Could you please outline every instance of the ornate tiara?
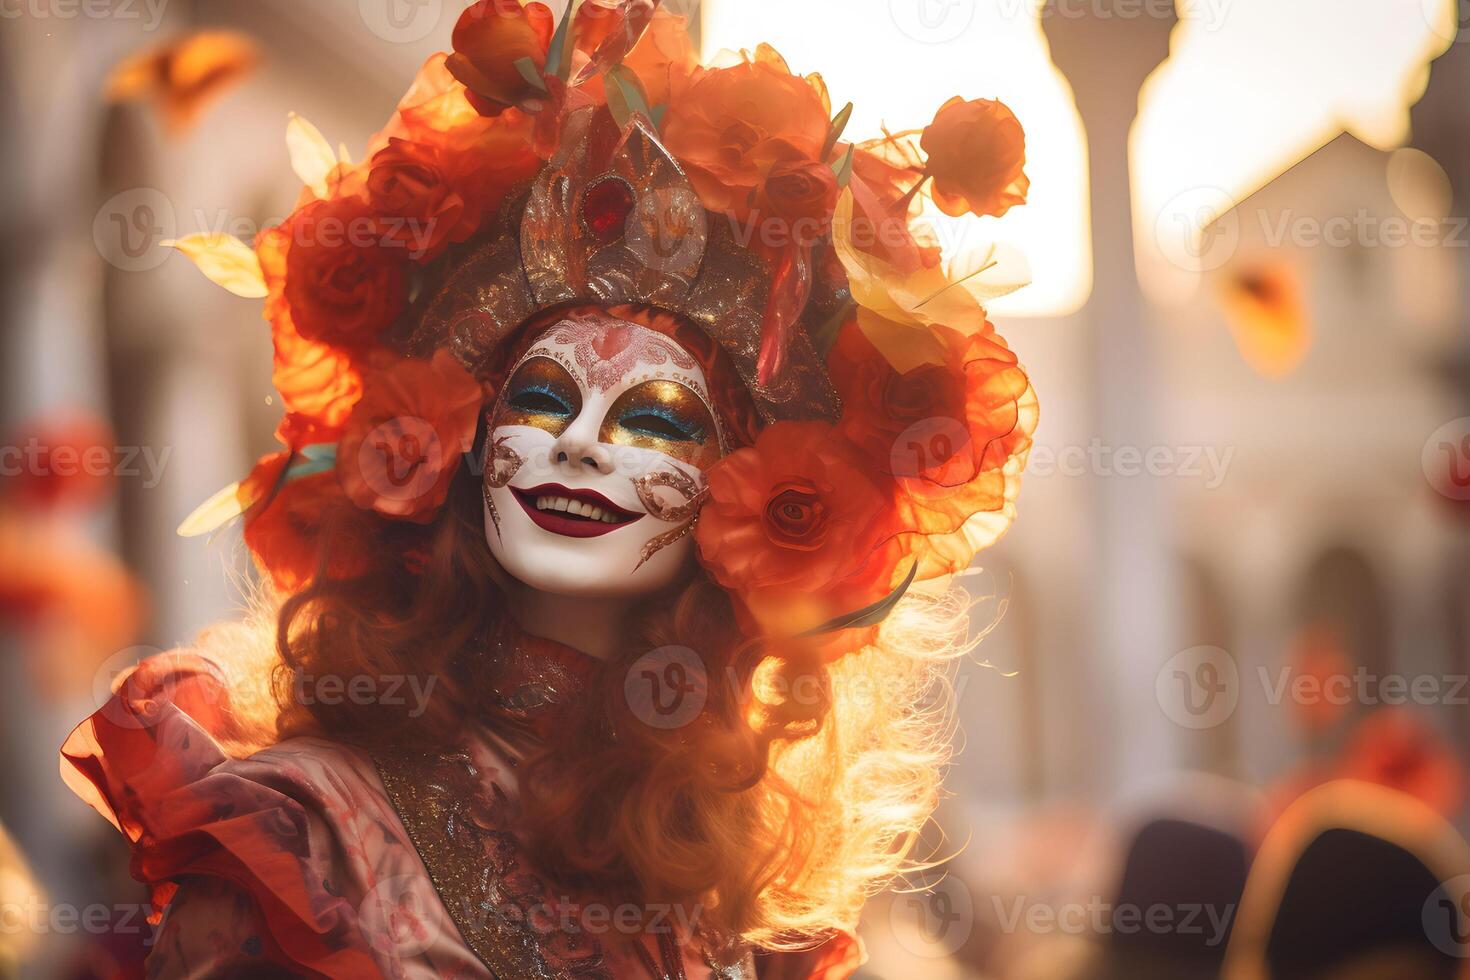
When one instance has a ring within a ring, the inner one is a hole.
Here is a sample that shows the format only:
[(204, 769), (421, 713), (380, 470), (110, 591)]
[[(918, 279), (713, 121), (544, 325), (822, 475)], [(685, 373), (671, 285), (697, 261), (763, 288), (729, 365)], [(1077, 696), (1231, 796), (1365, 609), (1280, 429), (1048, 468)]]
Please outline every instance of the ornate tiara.
[(619, 129), (608, 110), (588, 107), (567, 116), (557, 154), (531, 184), (528, 197), (516, 196), (484, 240), (465, 254), (446, 255), (442, 274), (421, 310), (412, 310), (398, 329), (408, 328), (401, 349), (416, 357), (446, 346), (471, 373), (478, 371), (507, 335), (540, 310), (576, 302), (645, 304), (687, 317), (718, 342), (749, 389), (764, 420), (836, 420), (842, 408), (808, 328), (790, 331), (778, 375), (761, 383), (758, 366), (765, 310), (772, 280), (763, 260), (736, 242), (732, 222), (706, 211), (685, 172), (641, 116)]

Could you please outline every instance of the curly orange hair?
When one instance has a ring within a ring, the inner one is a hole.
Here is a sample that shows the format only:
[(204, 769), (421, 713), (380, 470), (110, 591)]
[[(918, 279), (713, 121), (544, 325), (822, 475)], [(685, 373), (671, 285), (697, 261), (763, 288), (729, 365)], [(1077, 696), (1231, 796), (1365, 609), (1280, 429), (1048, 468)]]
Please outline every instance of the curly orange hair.
[[(921, 592), (907, 596), (881, 628), (851, 639), (864, 645), (839, 658), (795, 645), (774, 649), (742, 633), (727, 594), (695, 566), (672, 592), (644, 599), (618, 652), (602, 665), (580, 713), (523, 762), (518, 773), (525, 844), (545, 872), (622, 898), (698, 910), (701, 931), (716, 944), (744, 941), (769, 949), (806, 948), (837, 930), (853, 931), (864, 900), (903, 870), (920, 831), (935, 808), (948, 747), (946, 664), (968, 649), (966, 607), (955, 595)], [(447, 504), (412, 567), (390, 562), (348, 580), (319, 575), (307, 588), (281, 602), (275, 623), (277, 661), (271, 670), (234, 671), (244, 700), (265, 706), (258, 681), (269, 673), (276, 712), (271, 738), (320, 734), (367, 747), (453, 745), (476, 710), (477, 659), (486, 655), (479, 644), (507, 614), (501, 599), (504, 576), (485, 543), (478, 476), (465, 468), (455, 477)], [(648, 650), (673, 645), (695, 649), (706, 666), (708, 697), (698, 722), (671, 732), (638, 723), (624, 695), (623, 678)], [(358, 675), (435, 679), (427, 707), (291, 697), (307, 678)], [(749, 431), (727, 394), (739, 388), (710, 353), (711, 383), (733, 432)], [(678, 335), (679, 322), (651, 311), (620, 307), (609, 312)], [(229, 650), (245, 643), (237, 630), (217, 644)], [(322, 567), (335, 546), (329, 518)]]

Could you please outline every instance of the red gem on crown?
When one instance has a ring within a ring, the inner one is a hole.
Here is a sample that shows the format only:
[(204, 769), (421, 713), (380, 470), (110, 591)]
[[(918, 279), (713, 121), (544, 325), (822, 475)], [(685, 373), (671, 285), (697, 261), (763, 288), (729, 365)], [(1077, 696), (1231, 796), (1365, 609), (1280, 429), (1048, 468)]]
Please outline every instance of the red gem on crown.
[(628, 219), (636, 203), (636, 197), (633, 189), (622, 177), (606, 176), (596, 182), (585, 191), (582, 202), (581, 214), (584, 226), (591, 236), (601, 245), (607, 245), (617, 241), (623, 237)]

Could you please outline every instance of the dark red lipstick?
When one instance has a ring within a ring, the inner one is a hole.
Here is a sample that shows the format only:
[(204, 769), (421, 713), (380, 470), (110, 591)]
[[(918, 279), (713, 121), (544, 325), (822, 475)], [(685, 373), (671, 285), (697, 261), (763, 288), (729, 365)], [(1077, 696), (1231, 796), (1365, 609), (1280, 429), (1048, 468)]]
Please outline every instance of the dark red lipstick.
[[(570, 537), (587, 538), (602, 536), (637, 521), (645, 515), (625, 510), (595, 491), (569, 488), (558, 484), (545, 484), (527, 489), (510, 488), (517, 500), (533, 522), (544, 530)], [(541, 509), (537, 501), (544, 498), (566, 500), (584, 510), (598, 509), (610, 519), (605, 520), (600, 517), (561, 509)]]

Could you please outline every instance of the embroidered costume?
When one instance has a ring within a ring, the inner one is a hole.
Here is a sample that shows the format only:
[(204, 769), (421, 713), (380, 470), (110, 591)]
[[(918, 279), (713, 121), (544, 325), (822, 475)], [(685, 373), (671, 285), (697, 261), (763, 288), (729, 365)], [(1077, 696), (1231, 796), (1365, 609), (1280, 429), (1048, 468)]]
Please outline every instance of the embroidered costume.
[[(895, 873), (935, 802), (944, 748), (919, 702), (940, 663), (966, 648), (962, 611), (933, 584), (965, 567), (1009, 526), (1038, 411), (1028, 378), (986, 317), (989, 264), (946, 257), (919, 216), (925, 200), (951, 215), (1000, 215), (1026, 195), (1021, 127), (999, 102), (951, 100), (925, 128), (852, 143), (819, 75), (798, 76), (767, 46), (712, 68), (698, 64), (683, 21), (649, 0), (583, 0), (558, 19), (540, 2), (480, 0), (459, 18), (452, 53), (431, 57), (360, 164), (338, 155), (303, 121), (292, 121), (292, 159), (305, 185), (297, 210), (253, 244), (205, 234), (178, 243), (208, 276), (243, 296), (263, 297), (273, 336), (283, 449), (197, 511), (180, 533), (201, 533), (243, 514), (246, 541), (279, 603), (264, 662), (194, 651), (143, 662), (62, 750), (67, 781), (126, 834), (162, 922), (150, 969), (157, 977), (290, 974), (336, 977), (846, 977), (861, 959), (852, 931), (864, 897)], [(545, 596), (629, 602), (628, 630), (597, 657), (523, 628)], [(695, 705), (679, 717), (662, 682)]]

